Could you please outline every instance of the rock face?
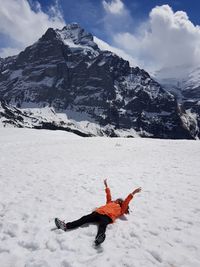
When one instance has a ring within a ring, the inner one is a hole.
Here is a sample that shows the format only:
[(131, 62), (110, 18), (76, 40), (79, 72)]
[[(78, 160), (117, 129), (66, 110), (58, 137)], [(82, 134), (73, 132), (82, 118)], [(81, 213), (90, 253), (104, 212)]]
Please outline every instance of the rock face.
[(184, 110), (180, 109), (174, 96), (165, 90), (156, 82), (151, 78), (147, 72), (138, 68), (131, 68), (128, 62), (108, 51), (101, 51), (93, 40), (93, 36), (85, 31), (77, 24), (68, 24), (61, 30), (48, 29), (46, 33), (35, 43), (31, 46), (27, 48), (17, 56), (0, 60), (0, 97), (19, 108), (38, 107), (50, 106), (54, 108), (56, 112), (62, 112), (67, 114), (68, 118), (78, 121), (83, 121), (87, 120), (90, 123), (95, 123), (104, 128), (111, 129), (107, 131), (107, 135), (112, 136), (117, 136), (116, 131), (121, 130), (133, 129), (141, 136), (161, 138), (181, 138), (192, 139), (196, 137), (195, 126), (193, 121), (188, 122), (187, 117)]
[(4, 59), (0, 57), (0, 70), (1, 68), (1, 67), (3, 63)]
[[(171, 70), (170, 69), (171, 73), (168, 73), (169, 70), (164, 70), (159, 73), (156, 78), (162, 85), (165, 89), (173, 94), (181, 105), (187, 115), (186, 115), (188, 123), (192, 128), (190, 129), (193, 136), (200, 138), (200, 68), (184, 67), (184, 66), (177, 69)], [(168, 78), (163, 79), (163, 76), (167, 76)], [(178, 70), (179, 74), (175, 76)]]
[[(68, 121), (63, 121), (63, 119), (58, 116), (52, 108), (43, 108), (37, 109), (33, 111), (29, 110), (21, 110), (15, 107), (9, 106), (4, 100), (0, 100), (0, 127), (7, 127), (9, 124), (9, 127), (26, 128), (42, 129), (57, 130), (61, 130), (71, 132), (83, 137), (90, 137), (95, 135), (73, 123)], [(103, 132), (99, 134), (103, 134)]]

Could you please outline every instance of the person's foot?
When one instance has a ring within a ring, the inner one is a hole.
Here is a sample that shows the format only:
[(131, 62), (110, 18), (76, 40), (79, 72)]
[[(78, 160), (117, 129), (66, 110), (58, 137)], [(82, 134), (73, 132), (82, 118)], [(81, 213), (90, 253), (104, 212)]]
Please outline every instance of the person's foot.
[(66, 231), (67, 230), (67, 226), (66, 223), (65, 223), (57, 218), (55, 218), (55, 225), (56, 225), (58, 229), (63, 229), (61, 230)]
[(96, 246), (100, 245), (105, 239), (106, 236), (105, 233), (100, 233), (97, 237), (96, 235), (95, 244)]

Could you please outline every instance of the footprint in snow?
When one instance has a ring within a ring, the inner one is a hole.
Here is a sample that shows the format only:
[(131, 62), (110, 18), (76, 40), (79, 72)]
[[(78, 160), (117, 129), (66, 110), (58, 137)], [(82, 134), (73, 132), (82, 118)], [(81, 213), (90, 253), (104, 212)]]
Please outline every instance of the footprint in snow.
[(178, 227), (175, 227), (174, 230), (179, 231), (183, 230), (182, 229)]
[(158, 252), (154, 251), (148, 251), (151, 255), (157, 262), (162, 263), (162, 259)]
[(153, 231), (149, 231), (150, 234), (154, 236), (158, 236), (160, 234), (157, 232)]

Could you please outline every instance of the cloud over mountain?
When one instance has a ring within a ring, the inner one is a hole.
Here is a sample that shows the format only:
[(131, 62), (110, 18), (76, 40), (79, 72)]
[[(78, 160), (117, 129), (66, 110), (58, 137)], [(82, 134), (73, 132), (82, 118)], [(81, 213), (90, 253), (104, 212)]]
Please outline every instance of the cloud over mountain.
[[(91, 0), (84, 1), (84, 5), (80, 0), (77, 0), (76, 6), (71, 6), (70, 12), (75, 11), (74, 15), (78, 20), (80, 11), (88, 16), (82, 20), (88, 18), (89, 24), (89, 30), (86, 26), (86, 30), (94, 33), (98, 37), (98, 32), (109, 45), (109, 49), (116, 52), (121, 56), (125, 55), (125, 58), (130, 60), (132, 65), (135, 63), (148, 71), (152, 71), (164, 68), (169, 68), (177, 66), (198, 66), (200, 63), (200, 26), (193, 24), (185, 11), (175, 11), (168, 5), (157, 6), (152, 9), (147, 19), (139, 22), (135, 20), (135, 9), (131, 9), (127, 2), (120, 0), (103, 0), (97, 5)], [(0, 56), (4, 57), (16, 54), (27, 46), (32, 44), (39, 39), (49, 27), (57, 28), (61, 28), (66, 24), (68, 1), (55, 0), (54, 5), (47, 7), (41, 6), (38, 1), (16, 0), (10, 0), (8, 1), (0, 0), (1, 7), (0, 12)], [(94, 17), (88, 15), (88, 14), (96, 13)], [(138, 1), (134, 1), (130, 4), (132, 5)], [(101, 45), (106, 45), (100, 40)], [(98, 8), (98, 12), (95, 12), (95, 8)], [(62, 15), (62, 7), (64, 11)]]
[(200, 26), (195, 26), (190, 20), (186, 13), (187, 12), (180, 11), (174, 12), (169, 5), (165, 5), (161, 6), (157, 6), (153, 8), (149, 15), (149, 19), (145, 22), (141, 24), (139, 28), (134, 33), (128, 32), (121, 32), (113, 35), (114, 44), (130, 54), (140, 62), (142, 67), (149, 69), (163, 68), (182, 65), (198, 65), (200, 62), (200, 50), (199, 46), (200, 42)]
[(65, 23), (57, 3), (56, 2), (54, 6), (50, 6), (47, 13), (43, 12), (39, 3), (40, 2), (35, 1), (31, 6), (28, 1), (24, 0), (10, 0), (8, 1), (0, 0), (0, 33), (2, 34), (2, 38), (5, 37), (9, 40), (6, 47), (0, 47), (0, 56), (6, 56), (10, 55), (15, 54), (27, 46), (30, 45), (38, 39), (50, 27), (57, 28), (61, 28)]
[(103, 3), (103, 6), (106, 11), (113, 14), (121, 14), (124, 10), (124, 5), (122, 1), (120, 0), (113, 0), (110, 2), (108, 2), (104, 0), (102, 3)]

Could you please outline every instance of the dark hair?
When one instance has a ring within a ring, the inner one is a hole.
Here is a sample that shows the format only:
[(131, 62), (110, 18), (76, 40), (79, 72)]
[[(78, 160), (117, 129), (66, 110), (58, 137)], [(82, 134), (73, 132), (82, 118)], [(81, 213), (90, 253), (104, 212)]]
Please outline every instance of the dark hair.
[[(115, 200), (120, 204), (118, 205), (122, 206), (122, 203), (125, 201), (121, 198), (119, 198)], [(129, 204), (125, 212), (125, 214), (129, 214), (130, 213), (129, 208)]]
[(119, 203), (120, 207), (121, 206), (124, 200), (121, 198), (119, 198), (115, 200)]

